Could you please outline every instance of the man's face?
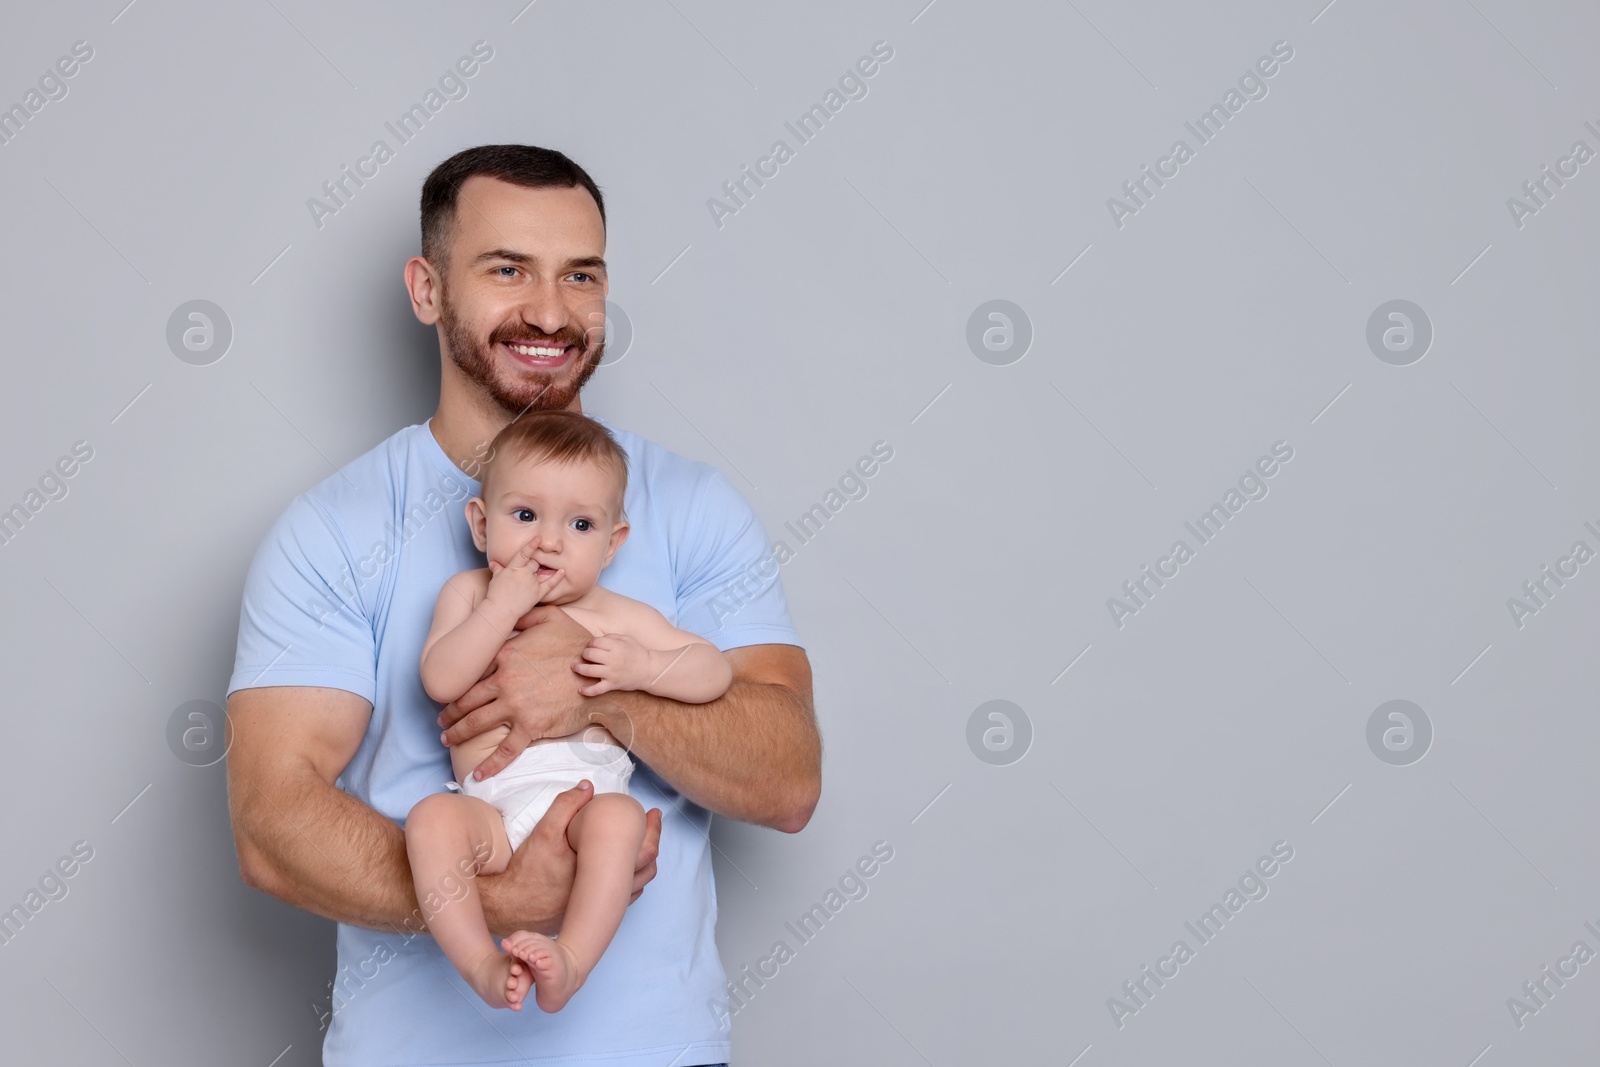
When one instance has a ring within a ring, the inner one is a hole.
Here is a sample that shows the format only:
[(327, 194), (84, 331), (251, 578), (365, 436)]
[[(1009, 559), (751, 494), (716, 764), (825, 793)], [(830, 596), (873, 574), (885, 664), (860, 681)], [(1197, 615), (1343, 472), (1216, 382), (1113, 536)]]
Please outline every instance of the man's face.
[(467, 516), (476, 543), (487, 559), (506, 566), (525, 545), (537, 538), (534, 559), (542, 576), (558, 569), (565, 571), (543, 603), (568, 603), (588, 592), (627, 536), (628, 524), (621, 518), (617, 474), (596, 462), (537, 462), (523, 459), (492, 468), (484, 497), (475, 497), (467, 504)]
[(608, 286), (604, 259), (604, 230), (594, 198), (582, 187), (525, 188), (481, 175), (462, 183), (440, 285), (439, 323), (449, 357), (470, 381), (483, 389), (511, 418), (528, 409), (569, 409), (595, 370), (604, 351), (605, 298)]

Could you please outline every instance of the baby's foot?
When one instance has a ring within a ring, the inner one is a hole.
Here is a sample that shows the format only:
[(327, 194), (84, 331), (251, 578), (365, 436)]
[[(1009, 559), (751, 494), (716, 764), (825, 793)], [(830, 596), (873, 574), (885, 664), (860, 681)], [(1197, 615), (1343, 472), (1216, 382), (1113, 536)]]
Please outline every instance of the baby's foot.
[(515, 956), (495, 952), (485, 956), (469, 974), (464, 975), (479, 995), (489, 1006), (520, 1011), (533, 979), (529, 966)]
[(501, 943), (508, 952), (524, 961), (526, 968), (531, 969), (536, 1001), (541, 1010), (551, 1013), (561, 1010), (584, 983), (577, 960), (572, 955), (571, 950), (558, 941), (534, 932), (518, 931)]

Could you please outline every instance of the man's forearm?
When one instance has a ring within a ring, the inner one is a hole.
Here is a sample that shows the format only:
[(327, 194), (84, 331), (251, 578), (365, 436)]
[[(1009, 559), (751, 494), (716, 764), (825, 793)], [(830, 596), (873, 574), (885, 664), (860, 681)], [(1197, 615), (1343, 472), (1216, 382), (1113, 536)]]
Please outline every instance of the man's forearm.
[[(235, 786), (243, 795), (231, 798), (242, 867), (249, 884), (292, 905), (335, 921), (381, 931), (409, 934), (428, 932), (427, 918), (460, 897), (460, 882), (442, 886), (419, 905), (407, 855), (404, 831), (391, 820), (307, 770), (304, 774), (287, 774), (273, 784)], [(507, 933), (528, 925), (532, 901), (519, 901), (515, 919), (502, 907), (492, 875), (478, 879), (481, 901), (491, 929)], [(559, 926), (559, 914), (531, 924), (532, 928), (553, 934)]]
[(296, 907), (336, 921), (377, 930), (423, 929), (408, 865), (403, 831), (388, 818), (324, 781), (308, 767), (301, 773), (287, 772), (267, 782), (230, 782), (230, 792), (242, 871), (248, 883)]
[(722, 697), (703, 704), (688, 704), (638, 691), (615, 691), (593, 698), (597, 720), (645, 763), (688, 799), (718, 814), (795, 833), (808, 821), (820, 788), (820, 741), (809, 700), (785, 686), (736, 679)]

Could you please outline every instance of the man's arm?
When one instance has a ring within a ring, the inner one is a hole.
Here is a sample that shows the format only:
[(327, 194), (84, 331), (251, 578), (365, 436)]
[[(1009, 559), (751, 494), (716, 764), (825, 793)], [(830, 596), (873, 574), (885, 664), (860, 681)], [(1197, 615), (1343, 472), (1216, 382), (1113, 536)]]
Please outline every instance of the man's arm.
[[(341, 922), (384, 931), (425, 931), (426, 921), (415, 896), (401, 827), (333, 785), (361, 743), (371, 715), (370, 702), (344, 690), (312, 687), (265, 687), (235, 691), (227, 704), (231, 737), (227, 760), (230, 813), (244, 883), (302, 909)], [(478, 884), (489, 926), (499, 937), (521, 928), (557, 933), (570, 889), (575, 858), (566, 839), (566, 824), (593, 794), (576, 788), (561, 794), (501, 875), (479, 874)], [(661, 815), (651, 814), (634, 881), (634, 899), (654, 875)]]
[(821, 794), (820, 741), (813, 708), (811, 667), (803, 648), (785, 644), (759, 644), (726, 651), (735, 680), (723, 696), (705, 704), (686, 704), (640, 692), (614, 692), (584, 698), (578, 690), (589, 681), (574, 669), (592, 635), (557, 607), (536, 607), (520, 621), (525, 628), (497, 652), (494, 671), (441, 711), (439, 722), (452, 746), (502, 723), (511, 726), (510, 735), (480, 766), (485, 777), (499, 772), (533, 739), (570, 734), (598, 721), (684, 796), (718, 814), (793, 833), (805, 827)]
[(768, 644), (735, 648), (724, 653), (733, 666), (734, 680), (724, 695), (707, 703), (687, 704), (641, 691), (616, 691), (593, 699), (597, 719), (625, 746), (684, 796), (716, 813), (795, 834), (807, 825), (821, 794), (821, 743), (813, 709), (811, 668), (804, 650), (794, 645)]

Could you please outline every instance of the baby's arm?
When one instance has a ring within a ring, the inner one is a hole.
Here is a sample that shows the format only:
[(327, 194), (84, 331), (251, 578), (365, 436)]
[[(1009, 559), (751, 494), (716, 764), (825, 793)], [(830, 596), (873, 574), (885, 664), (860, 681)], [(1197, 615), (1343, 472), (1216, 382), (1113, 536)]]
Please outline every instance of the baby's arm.
[(431, 629), (424, 645), (421, 660), (421, 674), (425, 690), (433, 700), (446, 704), (457, 699), (482, 677), (497, 653), (515, 631), (515, 623), (535, 605), (563, 572), (557, 570), (545, 581), (538, 580), (536, 567), (529, 564), (536, 537), (515, 556), (509, 566), (497, 567), (491, 563), (492, 576), (486, 583), (481, 570), (464, 572), (449, 579), (438, 597)]
[(483, 599), (487, 583), (476, 572), (464, 572), (451, 578), (442, 589), (437, 600), (431, 629), (424, 645), (421, 661), (421, 674), (424, 688), (431, 698), (441, 703), (449, 703), (464, 694), (482, 675), (498, 650), (509, 636), (509, 625), (517, 620), (514, 616), (503, 632), (499, 628), (504, 613)]
[(599, 681), (579, 691), (585, 696), (595, 696), (611, 690), (637, 690), (688, 703), (706, 703), (724, 695), (733, 678), (731, 664), (722, 652), (705, 639), (672, 626), (657, 610), (640, 602), (618, 598), (626, 606), (618, 622), (625, 632), (605, 634), (592, 640), (574, 669)]

